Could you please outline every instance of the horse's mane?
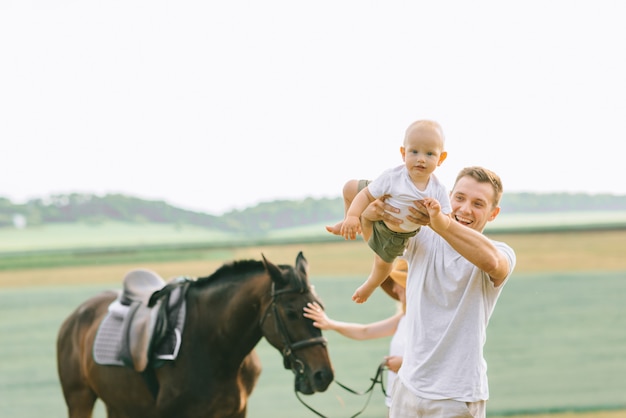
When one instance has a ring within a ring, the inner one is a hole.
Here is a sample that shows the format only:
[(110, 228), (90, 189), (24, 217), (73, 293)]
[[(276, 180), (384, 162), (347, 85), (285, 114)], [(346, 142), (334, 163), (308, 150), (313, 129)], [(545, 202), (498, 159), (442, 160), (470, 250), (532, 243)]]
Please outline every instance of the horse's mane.
[[(249, 259), (250, 260), (238, 260), (226, 263), (219, 267), (215, 272), (208, 276), (198, 278), (190, 285), (195, 287), (208, 285), (226, 277), (229, 281), (238, 280), (253, 274), (265, 271), (265, 267), (262, 261)], [(301, 277), (293, 272), (293, 267), (288, 265), (278, 265), (283, 271), (287, 270), (291, 271), (287, 275), (291, 283), (301, 289), (307, 289), (306, 279)]]
[(236, 278), (243, 277), (251, 273), (256, 273), (264, 270), (264, 266), (262, 262), (257, 260), (239, 260), (230, 262), (224, 264), (213, 273), (211, 275), (197, 278), (192, 284), (192, 286), (204, 286), (226, 277), (230, 280)]

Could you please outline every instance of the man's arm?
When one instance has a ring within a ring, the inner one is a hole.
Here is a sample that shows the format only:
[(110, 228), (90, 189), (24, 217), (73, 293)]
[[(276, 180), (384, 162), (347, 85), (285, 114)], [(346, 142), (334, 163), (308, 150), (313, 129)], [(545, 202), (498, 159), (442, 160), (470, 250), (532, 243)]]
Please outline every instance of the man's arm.
[(494, 245), (485, 235), (477, 231), (455, 221), (450, 217), (439, 212), (436, 216), (431, 213), (431, 220), (430, 227), (450, 244), (461, 255), (477, 267), (488, 274), (493, 284), (497, 287), (502, 283), (509, 273), (510, 267), (508, 258), (499, 250)]

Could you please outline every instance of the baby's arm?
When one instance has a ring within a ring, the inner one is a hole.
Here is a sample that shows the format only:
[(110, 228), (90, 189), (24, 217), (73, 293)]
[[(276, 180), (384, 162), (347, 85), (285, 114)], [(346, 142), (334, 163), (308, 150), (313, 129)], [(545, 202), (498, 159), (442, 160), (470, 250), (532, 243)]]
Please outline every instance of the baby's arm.
[(364, 187), (356, 196), (352, 202), (343, 222), (341, 230), (341, 235), (346, 239), (356, 239), (356, 235), (361, 233), (361, 222), (360, 217), (363, 212), (375, 199), (369, 192), (368, 188)]

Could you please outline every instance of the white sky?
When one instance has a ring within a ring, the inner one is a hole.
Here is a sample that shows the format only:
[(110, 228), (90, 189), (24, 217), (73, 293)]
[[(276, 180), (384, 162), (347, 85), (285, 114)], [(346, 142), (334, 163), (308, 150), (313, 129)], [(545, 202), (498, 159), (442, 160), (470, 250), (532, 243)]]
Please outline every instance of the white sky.
[(459, 168), (481, 164), (500, 173), (507, 191), (555, 191), (626, 194), (623, 151), (626, 129), (626, 3), (620, 0), (430, 1), (274, 1), (0, 0), (0, 195), (17, 202), (54, 193), (124, 193), (215, 214), (269, 200), (338, 197), (345, 179), (374, 177), (387, 168), (401, 163), (400, 148), (405, 128), (415, 119), (430, 118), (440, 122), (446, 134), (448, 158), (436, 173), (450, 187)]

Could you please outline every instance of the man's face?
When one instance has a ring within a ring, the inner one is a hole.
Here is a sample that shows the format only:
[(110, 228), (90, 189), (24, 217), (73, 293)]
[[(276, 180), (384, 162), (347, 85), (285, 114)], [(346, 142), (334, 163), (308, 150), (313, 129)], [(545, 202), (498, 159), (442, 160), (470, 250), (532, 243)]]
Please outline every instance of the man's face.
[(495, 219), (501, 208), (493, 206), (494, 196), (495, 193), (490, 183), (479, 183), (473, 177), (465, 176), (458, 180), (453, 189), (450, 196), (452, 211), (452, 216), (454, 220), (479, 232), (482, 232), (488, 222)]

